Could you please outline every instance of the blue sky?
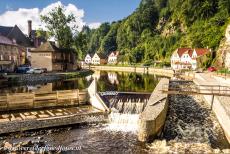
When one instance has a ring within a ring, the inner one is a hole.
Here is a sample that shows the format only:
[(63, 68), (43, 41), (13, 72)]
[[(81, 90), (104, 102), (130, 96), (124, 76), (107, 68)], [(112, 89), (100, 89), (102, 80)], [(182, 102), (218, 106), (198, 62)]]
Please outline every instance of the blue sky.
[[(70, 3), (75, 5), (78, 9), (83, 9), (84, 11), (84, 15), (83, 20), (87, 23), (100, 22), (100, 23), (108, 21), (109, 22), (119, 20), (131, 14), (138, 6), (141, 0), (60, 0), (62, 4), (67, 5)], [(14, 11), (19, 9), (20, 8), (28, 8), (26, 9), (37, 8), (42, 9), (51, 4), (57, 2), (57, 0), (0, 0), (0, 15), (7, 11), (8, 10)]]

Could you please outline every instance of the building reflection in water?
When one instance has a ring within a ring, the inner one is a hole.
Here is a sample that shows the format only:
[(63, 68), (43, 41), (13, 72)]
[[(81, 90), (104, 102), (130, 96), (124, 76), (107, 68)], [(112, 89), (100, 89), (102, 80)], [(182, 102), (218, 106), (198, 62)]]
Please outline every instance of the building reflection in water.
[(118, 78), (118, 74), (115, 72), (108, 72), (108, 78), (111, 84), (115, 84), (118, 85), (119, 83)]

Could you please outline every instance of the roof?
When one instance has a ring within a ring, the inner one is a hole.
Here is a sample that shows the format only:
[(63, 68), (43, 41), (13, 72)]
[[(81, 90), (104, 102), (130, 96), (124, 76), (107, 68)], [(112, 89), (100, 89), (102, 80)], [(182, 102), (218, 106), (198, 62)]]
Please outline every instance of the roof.
[(197, 56), (201, 56), (206, 54), (210, 52), (210, 50), (206, 48), (194, 48), (196, 49), (188, 48), (178, 48), (176, 51), (178, 54), (180, 58), (182, 55), (187, 53), (187, 55), (188, 53), (191, 58), (194, 50), (195, 50), (195, 51), (197, 54)]
[(86, 56), (88, 55), (92, 58), (94, 55), (95, 54), (87, 53)]
[(109, 57), (113, 54), (115, 55), (113, 56), (118, 56), (119, 55), (119, 51), (114, 51), (110, 53)]
[(59, 51), (59, 47), (58, 49), (54, 44), (54, 43), (48, 41), (48, 42), (45, 43), (39, 46), (38, 48), (31, 50), (31, 52), (52, 52)]
[(74, 50), (72, 49), (58, 48), (55, 44), (54, 42), (48, 41), (46, 42), (38, 47), (38, 48), (31, 50), (31, 52), (64, 52), (68, 51), (72, 53), (74, 53)]
[(190, 50), (193, 50), (190, 48), (179, 48), (178, 47), (177, 52), (180, 58), (185, 52), (189, 51), (187, 52), (190, 52)]
[(12, 40), (15, 39), (17, 43), (17, 44), (28, 47), (32, 45), (31, 44), (30, 39), (26, 36), (25, 35), (19, 28), (16, 24), (14, 27), (0, 26), (0, 34)]
[(13, 42), (13, 41), (6, 37), (2, 35), (0, 35), (0, 44), (12, 45), (16, 45), (17, 44)]
[(197, 54), (197, 56), (201, 56), (206, 54), (210, 52), (210, 50), (206, 48), (195, 48), (195, 50)]
[(101, 59), (106, 59), (106, 56), (104, 54), (100, 53), (96, 53), (99, 57)]
[(12, 30), (14, 27), (0, 26), (0, 34), (4, 36), (8, 36), (8, 35)]

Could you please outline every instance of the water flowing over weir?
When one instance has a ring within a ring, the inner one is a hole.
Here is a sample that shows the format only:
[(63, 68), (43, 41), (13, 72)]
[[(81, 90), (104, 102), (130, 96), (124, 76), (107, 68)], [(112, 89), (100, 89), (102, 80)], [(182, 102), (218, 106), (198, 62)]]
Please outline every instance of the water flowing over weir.
[(143, 112), (144, 109), (147, 103), (150, 96), (150, 94), (124, 94), (120, 93), (116, 96), (102, 96), (105, 102), (106, 101), (108, 105), (111, 110), (111, 112), (109, 116), (109, 123), (107, 129), (110, 130), (115, 131), (132, 132), (136, 133), (138, 128), (138, 121), (140, 113)]

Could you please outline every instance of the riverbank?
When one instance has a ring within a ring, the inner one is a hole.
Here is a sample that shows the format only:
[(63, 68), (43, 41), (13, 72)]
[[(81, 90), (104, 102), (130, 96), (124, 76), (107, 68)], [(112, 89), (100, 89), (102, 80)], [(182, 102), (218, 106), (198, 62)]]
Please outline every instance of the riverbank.
[[(117, 66), (90, 66), (90, 69), (95, 70), (111, 71), (128, 72), (145, 73), (153, 74), (169, 77), (173, 77), (174, 74), (173, 70), (169, 69), (158, 68), (148, 67), (134, 67), (128, 66), (130, 67), (123, 66), (125, 67)], [(88, 66), (87, 67), (88, 69)]]
[(6, 75), (5, 78), (6, 78), (8, 83), (21, 84), (19, 85), (24, 84), (30, 85), (41, 84), (50, 82), (54, 82), (60, 80), (64, 80), (72, 78), (83, 77), (94, 74), (92, 70), (84, 69), (79, 71), (73, 72), (54, 72), (39, 74), (14, 74)]
[(52, 109), (30, 110), (25, 111), (1, 113), (0, 116), (0, 134), (5, 134), (15, 132), (22, 132), (28, 130), (37, 130), (37, 129), (53, 127), (69, 125), (75, 124), (86, 123), (98, 123), (105, 122), (107, 118), (107, 114), (90, 106), (79, 106), (77, 107), (62, 108)]
[[(230, 98), (226, 96), (214, 96), (213, 103), (213, 111), (218, 119), (222, 127), (229, 142), (230, 143), (230, 103)], [(199, 74), (195, 74), (195, 76), (194, 83), (197, 85), (216, 85), (227, 86), (225, 90), (226, 90), (226, 93), (230, 93), (228, 91), (230, 86), (228, 82), (228, 85), (224, 79), (217, 79), (216, 77), (209, 73), (197, 73)], [(208, 95), (204, 95), (203, 98), (207, 104), (211, 106), (212, 102), (212, 96)]]
[[(224, 132), (214, 113), (210, 110), (210, 106), (204, 101), (203, 102), (202, 96), (173, 95), (169, 95), (169, 108), (167, 117), (162, 137), (159, 138), (159, 140), (155, 140), (152, 144), (149, 145), (150, 151), (157, 153), (230, 153), (230, 147), (225, 137)], [(172, 81), (170, 84), (171, 87), (180, 87), (180, 85), (184, 84), (192, 87), (194, 84), (191, 82), (184, 82)]]

